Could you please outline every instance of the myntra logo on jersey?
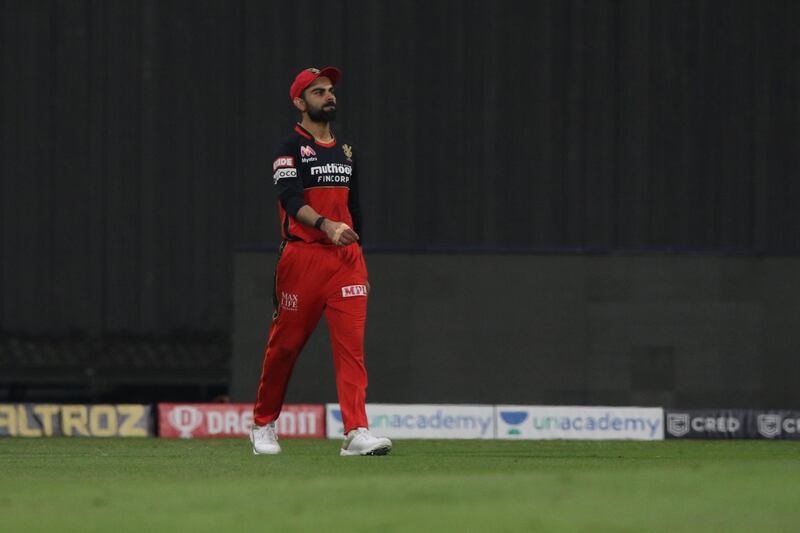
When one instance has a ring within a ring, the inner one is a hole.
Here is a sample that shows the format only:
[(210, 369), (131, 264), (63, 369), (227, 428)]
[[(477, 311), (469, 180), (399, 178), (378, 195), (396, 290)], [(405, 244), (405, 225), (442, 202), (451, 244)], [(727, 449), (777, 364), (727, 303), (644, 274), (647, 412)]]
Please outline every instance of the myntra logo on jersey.
[(549, 439), (589, 439), (593, 440), (610, 439), (658, 440), (664, 439), (663, 422), (663, 410), (658, 408), (598, 407), (556, 407), (534, 406), (497, 406), (497, 426), (498, 438)]
[(305, 145), (300, 147), (301, 162), (305, 163), (317, 161), (316, 153), (314, 149), (310, 146)]
[[(375, 433), (391, 438), (448, 439), (494, 439), (494, 415), (492, 406), (470, 405), (367, 404), (366, 409), (370, 429)], [(341, 438), (344, 431), (344, 424), (341, 411), (338, 404), (328, 404), (326, 422), (328, 438)]]
[[(158, 404), (159, 424), (159, 436), (177, 438), (201, 438), (240, 437), (249, 433), (253, 423), (253, 404)], [(284, 405), (280, 416), (276, 422), (277, 431), (280, 437), (299, 438), (319, 438), (324, 436), (323, 423), (323, 405), (299, 405)]]
[(338, 164), (331, 163), (324, 165), (314, 166), (310, 168), (310, 172), (311, 176), (317, 176), (317, 183), (349, 183), (352, 172), (352, 166), (344, 164)]

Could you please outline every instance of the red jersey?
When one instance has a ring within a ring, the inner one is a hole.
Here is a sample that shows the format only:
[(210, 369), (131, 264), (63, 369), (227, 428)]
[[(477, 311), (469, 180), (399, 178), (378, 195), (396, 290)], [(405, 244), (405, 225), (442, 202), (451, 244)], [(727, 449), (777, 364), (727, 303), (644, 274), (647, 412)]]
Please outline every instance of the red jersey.
[(295, 219), (297, 211), (304, 205), (308, 205), (324, 217), (336, 221), (343, 222), (361, 234), (361, 217), (358, 198), (357, 166), (352, 145), (335, 139), (328, 144), (315, 140), (312, 134), (297, 124), (292, 135), (283, 140), (279, 145), (273, 159), (273, 182), (278, 194), (280, 219), (283, 239), (291, 241), (301, 240), (306, 242), (332, 244), (323, 231), (300, 223)]

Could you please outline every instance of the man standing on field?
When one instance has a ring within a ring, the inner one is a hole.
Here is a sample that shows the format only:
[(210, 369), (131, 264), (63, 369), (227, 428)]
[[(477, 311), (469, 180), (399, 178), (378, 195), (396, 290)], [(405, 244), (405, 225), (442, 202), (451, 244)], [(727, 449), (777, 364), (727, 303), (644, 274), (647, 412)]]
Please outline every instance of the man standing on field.
[(340, 451), (341, 456), (386, 455), (391, 449), (391, 440), (371, 435), (365, 410), (367, 374), (364, 364), (364, 337), (369, 286), (366, 267), (359, 243), (361, 226), (356, 157), (352, 146), (335, 138), (330, 127), (336, 113), (334, 86), (342, 76), (338, 68), (328, 67), (321, 70), (310, 68), (299, 73), (290, 87), (290, 98), (302, 117), (292, 134), (280, 143), (273, 157), (273, 181), (279, 200), (279, 211), (283, 240), (275, 274), (273, 319), (269, 334), (254, 411), (254, 425), (250, 436), (254, 454), (276, 454), (281, 452), (274, 424), (280, 414), (292, 369), (303, 346), (324, 312), (328, 325), (333, 353), (338, 397), (345, 429), (345, 438)]

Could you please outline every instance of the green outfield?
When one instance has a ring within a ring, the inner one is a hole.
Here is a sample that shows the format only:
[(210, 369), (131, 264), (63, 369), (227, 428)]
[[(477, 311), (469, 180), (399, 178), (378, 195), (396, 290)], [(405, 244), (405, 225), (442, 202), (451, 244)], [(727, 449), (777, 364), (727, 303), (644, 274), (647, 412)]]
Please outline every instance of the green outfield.
[(283, 455), (254, 457), (244, 440), (89, 439), (85, 438), (20, 439), (0, 439), (0, 531), (96, 531), (101, 532), (218, 531), (644, 531), (797, 531), (800, 527), (800, 443), (757, 441), (578, 442), (574, 441), (397, 441), (395, 451), (388, 457), (341, 458), (337, 454), (337, 442), (322, 440), (283, 440)]

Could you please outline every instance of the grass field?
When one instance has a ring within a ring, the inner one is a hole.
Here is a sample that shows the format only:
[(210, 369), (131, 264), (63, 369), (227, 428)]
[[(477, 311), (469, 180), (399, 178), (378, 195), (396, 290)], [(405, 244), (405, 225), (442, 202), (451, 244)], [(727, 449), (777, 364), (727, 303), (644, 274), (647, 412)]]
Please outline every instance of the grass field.
[(104, 532), (219, 531), (671, 531), (800, 531), (800, 443), (759, 441), (582, 442), (578, 441), (398, 441), (391, 456), (342, 458), (337, 455), (338, 442), (322, 440), (283, 440), (284, 454), (275, 457), (253, 456), (246, 440), (87, 439), (6, 439), (0, 439), (0, 531), (100, 531)]

